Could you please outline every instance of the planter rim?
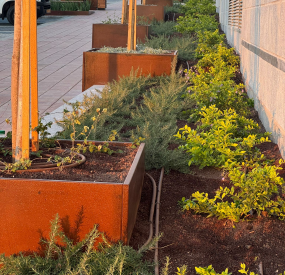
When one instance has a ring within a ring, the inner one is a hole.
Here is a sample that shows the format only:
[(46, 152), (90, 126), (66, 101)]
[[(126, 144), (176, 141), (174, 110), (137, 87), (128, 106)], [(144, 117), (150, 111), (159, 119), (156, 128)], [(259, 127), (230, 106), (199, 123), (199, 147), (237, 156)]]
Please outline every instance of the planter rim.
[[(98, 183), (102, 184), (129, 185), (132, 178), (135, 172), (135, 170), (140, 158), (145, 146), (145, 143), (141, 143), (138, 148), (138, 150), (134, 158), (127, 175), (124, 181), (122, 182), (107, 182), (87, 181), (80, 181), (60, 180), (41, 179), (25, 178), (8, 178), (0, 177), (0, 182), (4, 180), (22, 181), (25, 180), (33, 182), (33, 183), (46, 181), (55, 183), (56, 182), (60, 183), (63, 182), (81, 183), (88, 184), (94, 184)], [(110, 141), (107, 143), (111, 144), (115, 144), (127, 147), (129, 147), (133, 144), (130, 142), (115, 142), (117, 141), (111, 142)], [(107, 142), (108, 141), (94, 141), (93, 142), (97, 144), (103, 144)], [(78, 143), (82, 143), (84, 141), (80, 140), (77, 140), (74, 142)], [(60, 141), (64, 142), (68, 142), (71, 140), (57, 140)], [(92, 142), (92, 140), (87, 140), (91, 142)]]
[(162, 7), (160, 6), (162, 5), (155, 5), (153, 4), (154, 5), (150, 4), (145, 5), (141, 4), (136, 6), (153, 6), (151, 7), (156, 6)]
[(91, 52), (101, 54), (113, 54), (130, 55), (142, 55), (157, 56), (168, 55), (166, 56), (173, 55), (177, 55), (178, 50), (169, 50), (169, 53), (150, 54), (148, 53), (137, 53), (119, 52), (115, 53), (117, 52), (98, 52), (96, 51), (100, 49), (99, 48), (96, 48), (92, 49), (88, 51), (85, 52)]
[[(91, 25), (121, 25), (126, 26), (129, 24), (127, 23), (123, 24), (119, 23), (94, 23)], [(149, 26), (151, 25), (147, 25), (143, 24), (144, 25), (140, 24), (137, 24), (137, 26)]]

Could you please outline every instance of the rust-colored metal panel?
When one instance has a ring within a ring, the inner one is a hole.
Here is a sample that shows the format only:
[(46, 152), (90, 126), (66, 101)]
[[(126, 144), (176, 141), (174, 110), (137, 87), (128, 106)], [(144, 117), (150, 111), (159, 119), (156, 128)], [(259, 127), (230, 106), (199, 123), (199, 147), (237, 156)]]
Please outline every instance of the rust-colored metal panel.
[(136, 70), (139, 69), (142, 75), (159, 76), (165, 74), (170, 75), (172, 66), (172, 62), (176, 60), (176, 52), (173, 51), (167, 54), (142, 54), (120, 53), (107, 53), (99, 52), (95, 51), (83, 52), (83, 72), (82, 85), (83, 91), (94, 85), (103, 85), (113, 80), (117, 80), (121, 77), (129, 75), (132, 69)]
[[(105, 46), (110, 47), (126, 47), (127, 45), (128, 29), (128, 25), (126, 24), (93, 24), (92, 41), (92, 48), (101, 48)], [(148, 32), (149, 26), (143, 25), (137, 25), (137, 40), (142, 41), (140, 42), (144, 43), (146, 39), (147, 36), (148, 38)]]
[[(140, 148), (141, 152), (141, 157), (139, 158), (135, 158), (134, 163), (135, 165), (133, 166), (134, 170), (130, 171), (129, 175), (128, 176), (130, 180), (128, 185), (125, 185), (124, 184), (123, 194), (123, 198), (127, 197), (128, 199), (128, 203), (129, 207), (123, 211), (123, 215), (125, 215), (125, 213), (128, 213), (127, 222), (128, 220), (127, 227), (127, 231), (124, 235), (128, 238), (126, 238), (128, 243), (131, 237), (136, 220), (137, 212), (139, 207), (142, 189), (144, 179), (141, 177), (139, 177), (139, 175), (144, 174), (145, 168), (145, 157), (144, 148)], [(126, 186), (128, 187), (128, 196), (125, 195)], [(122, 226), (123, 229), (126, 226)], [(125, 180), (128, 181), (128, 179)]]
[(145, 5), (151, 5), (166, 6), (173, 6), (173, 0), (145, 0)]
[[(158, 21), (164, 21), (165, 12), (164, 11), (164, 6), (158, 5), (137, 5), (137, 17), (143, 17), (151, 21), (154, 19), (155, 19)], [(128, 13), (128, 8), (127, 10), (127, 15)], [(128, 7), (129, 9), (129, 6)]]
[(98, 1), (97, 8), (100, 9), (106, 9), (107, 5), (107, 1), (105, 0), (96, 0)]
[[(36, 251), (41, 234), (47, 238), (50, 231), (50, 222), (54, 217), (57, 212), (63, 220), (69, 221), (71, 226), (74, 226), (74, 222), (80, 213), (83, 213), (83, 222), (79, 234), (80, 238), (84, 237), (90, 230), (94, 224), (99, 224), (99, 230), (104, 232), (108, 238), (114, 241), (121, 240), (128, 244), (130, 236), (136, 216), (134, 209), (128, 210), (129, 206), (136, 208), (139, 203), (144, 173), (144, 144), (141, 144), (126, 179), (124, 183), (71, 182), (66, 181), (26, 179), (14, 179), (0, 178), (0, 206), (1, 216), (0, 239), (0, 253), (4, 253), (8, 255), (22, 251)], [(130, 146), (130, 144), (122, 143), (116, 143), (125, 146)], [(128, 192), (129, 187), (134, 191)], [(129, 196), (135, 196), (131, 199)]]

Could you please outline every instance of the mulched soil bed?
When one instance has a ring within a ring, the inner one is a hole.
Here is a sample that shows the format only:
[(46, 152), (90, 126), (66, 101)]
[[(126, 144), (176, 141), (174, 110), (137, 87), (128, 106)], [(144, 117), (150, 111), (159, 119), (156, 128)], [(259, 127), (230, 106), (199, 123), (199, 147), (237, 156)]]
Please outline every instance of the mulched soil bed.
[[(137, 148), (133, 149), (129, 147), (115, 146), (110, 145), (109, 148), (115, 151), (122, 150), (122, 153), (118, 153), (116, 152), (109, 156), (107, 153), (91, 153), (87, 152), (83, 154), (86, 158), (86, 162), (79, 166), (72, 168), (64, 168), (56, 170), (49, 170), (41, 172), (30, 172), (8, 173), (6, 171), (0, 172), (0, 177), (11, 178), (25, 178), (42, 179), (61, 180), (82, 181), (105, 182), (118, 182), (120, 183), (124, 181), (128, 173), (137, 151)], [(0, 159), (5, 160), (5, 156), (0, 154)]]
[[(223, 272), (227, 267), (232, 274), (239, 274), (240, 263), (245, 263), (250, 270), (260, 274), (259, 269), (260, 262), (262, 262), (265, 275), (279, 274), (285, 270), (285, 255), (284, 251), (285, 243), (285, 223), (275, 218), (257, 217), (249, 216), (246, 221), (235, 223), (225, 219), (219, 221), (216, 217), (208, 218), (204, 215), (196, 215), (190, 211), (182, 212), (177, 203), (183, 197), (189, 198), (192, 193), (197, 191), (206, 192), (213, 196), (216, 189), (229, 184), (218, 177), (210, 178), (211, 171), (201, 170), (197, 175), (185, 174), (173, 171), (163, 177), (160, 211), (160, 224), (159, 231), (164, 233), (159, 244), (159, 258), (162, 267), (166, 257), (170, 256), (171, 266), (169, 275), (176, 273), (176, 268), (186, 264), (190, 274), (196, 274), (193, 267), (213, 265), (217, 272)], [(152, 192), (152, 185), (150, 180), (146, 177), (142, 193), (142, 197), (137, 219), (130, 245), (137, 249), (148, 239), (149, 229), (149, 214)], [(261, 151), (277, 160), (281, 157), (277, 145), (273, 143), (266, 143), (260, 146)], [(154, 170), (149, 172), (158, 183), (160, 171)], [(154, 251), (146, 253), (146, 259), (153, 260)]]

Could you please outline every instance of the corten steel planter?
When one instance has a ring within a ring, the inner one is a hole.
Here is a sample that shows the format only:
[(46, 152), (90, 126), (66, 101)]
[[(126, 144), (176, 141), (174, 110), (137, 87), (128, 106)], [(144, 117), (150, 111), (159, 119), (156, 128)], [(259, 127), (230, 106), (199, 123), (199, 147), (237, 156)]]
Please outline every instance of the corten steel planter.
[(151, 5), (166, 6), (173, 6), (173, 0), (145, 0), (145, 5)]
[(106, 9), (107, 5), (107, 1), (105, 0), (98, 0), (97, 3), (97, 8), (100, 9)]
[[(95, 224), (99, 224), (99, 230), (105, 233), (107, 237), (114, 241), (122, 240), (126, 245), (129, 242), (134, 225), (140, 200), (145, 168), (144, 163), (144, 144), (140, 144), (135, 159), (134, 159), (124, 183), (92, 182), (76, 182), (57, 180), (6, 178), (0, 178), (0, 206), (1, 216), (0, 239), (0, 253), (4, 253), (8, 255), (22, 251), (37, 251), (40, 235), (47, 237), (50, 231), (50, 221), (54, 219), (56, 212), (62, 218), (69, 219), (72, 227), (79, 213), (83, 210), (83, 222), (79, 234), (81, 239), (90, 231)], [(131, 146), (131, 143), (115, 143), (120, 146)]]
[(53, 10), (48, 14), (51, 15), (66, 16), (84, 15), (90, 15), (94, 13), (94, 11), (53, 11)]
[(170, 53), (162, 54), (127, 53), (113, 53), (97, 52), (98, 49), (94, 49), (83, 53), (83, 66), (82, 89), (84, 91), (94, 85), (103, 85), (114, 80), (118, 81), (120, 77), (129, 76), (132, 69), (135, 70), (139, 70), (140, 75), (152, 75), (150, 76), (170, 75), (173, 61), (175, 63), (177, 59), (177, 51), (171, 51)]
[[(128, 33), (128, 25), (126, 24), (93, 24), (92, 39), (92, 48), (101, 48), (105, 46), (110, 47), (126, 47), (127, 45)], [(149, 26), (143, 25), (137, 25), (137, 40), (141, 41), (141, 43), (145, 43), (146, 37), (148, 37), (148, 32)]]
[[(154, 19), (158, 21), (163, 21), (164, 19), (165, 11), (164, 13), (164, 8), (163, 6), (153, 5), (137, 5), (137, 17), (144, 17), (146, 20), (151, 21)], [(129, 5), (127, 8), (127, 14), (129, 14), (129, 11), (128, 13)]]

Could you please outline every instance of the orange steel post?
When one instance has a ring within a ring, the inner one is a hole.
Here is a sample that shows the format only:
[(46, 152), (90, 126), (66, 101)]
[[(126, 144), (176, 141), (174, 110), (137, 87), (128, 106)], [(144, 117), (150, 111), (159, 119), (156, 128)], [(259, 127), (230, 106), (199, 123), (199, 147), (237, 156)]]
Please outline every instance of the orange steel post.
[(22, 88), (22, 146), (21, 150), (23, 159), (29, 159), (29, 137), (30, 131), (29, 127), (30, 123), (30, 0), (22, 0), (23, 6), (22, 19), (23, 25), (22, 23), (23, 41), (23, 57)]
[(39, 150), (39, 141), (38, 132), (32, 129), (38, 126), (38, 79), (37, 56), (37, 8), (35, 0), (30, 0), (30, 59), (31, 65), (30, 63), (30, 68), (31, 78), (30, 76), (31, 84), (31, 116), (32, 138), (32, 151), (35, 152)]
[(12, 124), (12, 156), (15, 160), (16, 142), (17, 124), (18, 102), (19, 77), (20, 55), (21, 32), (21, 1), (19, 0), (15, 0), (15, 4), (14, 27), (14, 33), (13, 54), (12, 59), (11, 82), (11, 102)]

